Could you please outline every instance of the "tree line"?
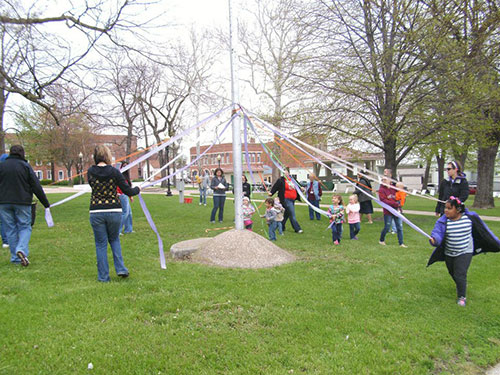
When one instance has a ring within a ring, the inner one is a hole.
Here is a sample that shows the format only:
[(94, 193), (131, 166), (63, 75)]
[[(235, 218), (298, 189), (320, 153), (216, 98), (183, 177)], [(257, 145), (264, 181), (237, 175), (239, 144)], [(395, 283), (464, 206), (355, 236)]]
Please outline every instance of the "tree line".
[[(493, 207), (493, 178), (500, 140), (499, 36), (500, 14), (498, 0), (482, 0), (252, 0), (245, 3), (239, 13), (237, 50), (242, 102), (248, 97), (255, 98), (255, 111), (279, 128), (323, 140), (328, 146), (351, 145), (385, 153), (385, 165), (395, 171), (402, 161), (409, 158), (416, 159), (428, 169), (433, 160), (437, 161), (439, 175), (444, 176), (444, 164), (450, 159), (458, 160), (469, 169), (477, 168), (478, 186), (474, 207)], [(147, 32), (155, 21), (135, 21), (130, 10), (142, 5), (140, 1), (125, 0), (112, 8), (98, 0), (87, 0), (81, 9), (70, 9), (58, 17), (40, 16), (12, 0), (0, 5), (1, 46), (0, 79), (0, 150), (4, 149), (3, 118), (9, 95), (19, 95), (34, 105), (17, 111), (18, 126), (25, 135), (48, 134), (46, 143), (69, 145), (70, 150), (58, 147), (42, 156), (47, 160), (62, 160), (69, 169), (91, 133), (114, 127), (127, 134), (126, 151), (130, 154), (131, 136), (142, 136), (148, 146), (176, 133), (203, 113), (213, 112), (229, 101), (228, 81), (221, 69), (228, 53), (227, 26), (216, 30), (191, 31), (182, 43), (172, 37), (162, 44)], [(162, 165), (178, 151), (178, 144), (159, 156)], [(78, 49), (72, 48), (71, 40), (85, 40)], [(61, 27), (65, 27), (71, 35), (61, 35)], [(60, 27), (53, 30), (50, 26), (59, 23)], [(124, 37), (132, 32), (134, 39)]]

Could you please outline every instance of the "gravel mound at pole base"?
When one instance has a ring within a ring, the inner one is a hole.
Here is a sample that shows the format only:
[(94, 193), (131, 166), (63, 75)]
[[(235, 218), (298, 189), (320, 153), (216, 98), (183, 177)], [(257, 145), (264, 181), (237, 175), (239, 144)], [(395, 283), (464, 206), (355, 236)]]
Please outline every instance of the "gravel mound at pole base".
[(218, 235), (205, 243), (200, 249), (193, 254), (191, 259), (196, 262), (230, 268), (268, 268), (292, 262), (296, 259), (293, 255), (275, 245), (274, 243), (254, 232), (247, 230), (237, 230), (233, 229)]

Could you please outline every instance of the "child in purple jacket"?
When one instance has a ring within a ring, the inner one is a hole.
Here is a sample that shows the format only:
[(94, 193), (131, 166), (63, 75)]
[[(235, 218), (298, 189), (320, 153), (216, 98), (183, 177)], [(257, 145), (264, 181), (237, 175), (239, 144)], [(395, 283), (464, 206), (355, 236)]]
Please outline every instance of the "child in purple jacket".
[(457, 295), (457, 305), (465, 307), (466, 302), (467, 273), (473, 255), (486, 252), (500, 252), (500, 241), (489, 229), (476, 213), (468, 211), (460, 199), (452, 196), (445, 204), (444, 215), (438, 219), (432, 232), (430, 242), (436, 248), (428, 262), (428, 266), (437, 261), (445, 261), (449, 273), (453, 279), (456, 285)]

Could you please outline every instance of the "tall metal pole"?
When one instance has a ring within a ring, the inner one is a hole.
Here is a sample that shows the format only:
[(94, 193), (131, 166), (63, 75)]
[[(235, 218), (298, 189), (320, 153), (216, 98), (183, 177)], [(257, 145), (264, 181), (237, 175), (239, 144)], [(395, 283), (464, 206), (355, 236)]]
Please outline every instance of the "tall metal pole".
[[(235, 228), (239, 230), (243, 230), (242, 199), (243, 195), (242, 188), (242, 158), (240, 118), (239, 116), (232, 121), (233, 139), (233, 174), (234, 178), (235, 212)], [(238, 88), (235, 65), (238, 61), (235, 57), (234, 42), (233, 40), (234, 36), (232, 18), (231, 0), (228, 0), (229, 8), (230, 48), (231, 83), (231, 95), (233, 110), (233, 114), (236, 113), (239, 108), (238, 101), (239, 101)]]

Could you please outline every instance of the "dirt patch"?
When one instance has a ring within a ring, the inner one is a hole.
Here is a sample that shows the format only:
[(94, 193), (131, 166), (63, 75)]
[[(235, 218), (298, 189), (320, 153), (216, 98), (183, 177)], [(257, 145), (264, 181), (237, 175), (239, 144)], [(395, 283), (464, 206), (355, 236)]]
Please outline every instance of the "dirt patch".
[(292, 262), (296, 259), (293, 255), (275, 245), (274, 243), (254, 232), (246, 230), (237, 230), (233, 229), (223, 233), (205, 242), (199, 250), (192, 254), (191, 259), (196, 262), (230, 268), (268, 268)]

